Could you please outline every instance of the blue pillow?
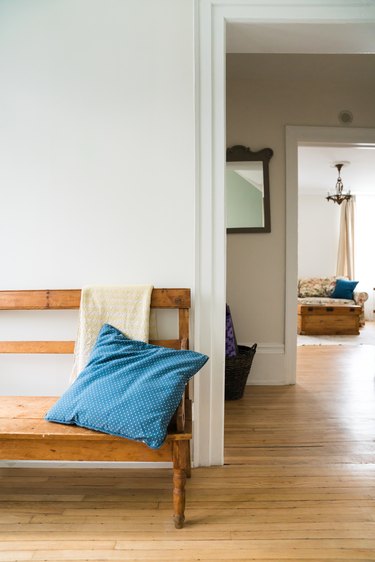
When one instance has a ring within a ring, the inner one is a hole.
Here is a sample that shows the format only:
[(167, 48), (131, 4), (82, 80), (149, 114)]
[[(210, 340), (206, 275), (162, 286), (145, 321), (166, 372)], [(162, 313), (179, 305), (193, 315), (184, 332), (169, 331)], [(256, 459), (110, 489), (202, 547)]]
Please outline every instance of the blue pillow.
[(207, 356), (193, 351), (171, 349), (129, 339), (111, 325), (104, 324), (100, 332), (87, 365), (70, 387), (52, 407), (45, 416), (46, 420), (59, 423), (75, 425), (143, 442), (155, 449), (161, 447), (166, 437), (168, 425), (182, 397), (185, 385), (193, 375), (199, 371), (208, 360)]
[(353, 292), (359, 281), (352, 281), (345, 279), (337, 279), (336, 282), (335, 288), (330, 298), (346, 299), (353, 300)]

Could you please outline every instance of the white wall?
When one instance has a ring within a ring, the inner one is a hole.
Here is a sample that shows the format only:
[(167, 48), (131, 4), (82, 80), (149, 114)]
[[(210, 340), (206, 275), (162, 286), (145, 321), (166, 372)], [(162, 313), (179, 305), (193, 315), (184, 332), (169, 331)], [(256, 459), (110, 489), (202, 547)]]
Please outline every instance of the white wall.
[(338, 248), (340, 216), (340, 207), (336, 204), (327, 201), (324, 195), (309, 195), (299, 193), (298, 206), (298, 277), (327, 277), (336, 275), (336, 267)]
[(285, 383), (284, 354), (285, 288), (285, 204), (285, 127), (289, 125), (339, 127), (338, 112), (348, 108), (354, 114), (353, 127), (375, 127), (375, 57), (358, 55), (302, 55), (234, 54), (227, 56), (227, 146), (242, 144), (249, 146), (254, 150), (269, 147), (275, 151), (270, 163), (271, 234), (229, 234), (227, 242), (227, 300), (231, 307), (239, 343), (250, 344), (256, 341), (259, 345), (249, 382), (258, 384)]
[[(1, 206), (0, 236), (2, 241), (0, 289), (75, 288), (91, 283), (152, 283), (156, 286), (194, 286), (194, 209), (195, 163), (194, 159), (193, 2), (182, 0), (34, 0), (3, 0), (0, 4), (0, 164)], [(0, 394), (59, 393), (64, 389), (69, 375), (71, 358), (0, 357)], [(44, 333), (35, 315), (28, 336), (10, 325), (10, 314), (3, 314), (1, 337), (6, 339), (47, 337), (51, 331), (62, 334), (62, 338), (75, 339), (76, 314), (45, 312), (51, 324)], [(62, 326), (55, 314), (64, 315)]]

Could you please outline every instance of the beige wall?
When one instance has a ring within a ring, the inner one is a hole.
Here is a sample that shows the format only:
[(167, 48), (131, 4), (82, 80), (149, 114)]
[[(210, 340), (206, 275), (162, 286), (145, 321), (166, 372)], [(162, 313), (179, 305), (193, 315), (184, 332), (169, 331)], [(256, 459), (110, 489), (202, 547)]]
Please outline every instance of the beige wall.
[[(271, 208), (271, 234), (232, 234), (228, 236), (227, 257), (227, 300), (231, 307), (239, 343), (258, 342), (264, 350), (280, 347), (284, 342), (285, 240), (285, 125), (316, 126), (339, 126), (338, 113), (343, 109), (349, 109), (354, 114), (353, 127), (375, 127), (375, 55), (269, 55), (233, 54), (227, 56), (227, 145), (244, 144), (256, 150), (266, 147), (273, 148), (274, 154), (270, 164)], [(256, 375), (258, 383), (263, 377), (259, 371)]]

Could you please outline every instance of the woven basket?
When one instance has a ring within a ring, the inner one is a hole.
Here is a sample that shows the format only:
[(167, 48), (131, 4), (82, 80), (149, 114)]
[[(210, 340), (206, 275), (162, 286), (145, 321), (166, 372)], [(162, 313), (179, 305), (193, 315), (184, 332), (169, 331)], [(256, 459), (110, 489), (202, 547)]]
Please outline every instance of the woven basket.
[(242, 398), (249, 373), (256, 350), (258, 344), (255, 344), (251, 347), (240, 345), (238, 346), (239, 354), (235, 357), (226, 357), (225, 364), (225, 400), (236, 400)]

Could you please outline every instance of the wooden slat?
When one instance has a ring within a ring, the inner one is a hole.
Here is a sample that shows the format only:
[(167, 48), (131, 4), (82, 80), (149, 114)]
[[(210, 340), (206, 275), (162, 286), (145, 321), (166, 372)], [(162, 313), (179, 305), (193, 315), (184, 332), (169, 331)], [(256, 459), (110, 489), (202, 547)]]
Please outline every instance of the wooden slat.
[(44, 415), (47, 411), (55, 403), (58, 398), (53, 396), (41, 396), (37, 397), (33, 396), (29, 397), (21, 396), (1, 396), (0, 405), (0, 419), (9, 419), (9, 420), (26, 418), (31, 419), (43, 419)]
[(181, 341), (180, 339), (177, 339), (173, 340), (150, 340), (150, 342), (149, 343), (156, 346), (160, 346), (175, 349), (181, 349)]
[(74, 349), (75, 341), (5, 341), (0, 343), (0, 353), (5, 354), (70, 354), (74, 353)]
[(180, 309), (179, 312), (179, 338), (182, 340), (187, 340), (185, 346), (186, 344), (186, 349), (188, 349), (189, 345), (188, 346), (189, 336), (189, 309)]
[(80, 307), (81, 290), (49, 290), (48, 293), (48, 309), (76, 309)]
[(79, 309), (81, 290), (31, 290), (29, 291), (0, 291), (0, 310), (32, 310), (55, 309)]
[(47, 307), (47, 291), (0, 291), (0, 310), (36, 309), (43, 309)]
[(145, 444), (120, 438), (116, 440), (109, 437), (102, 440), (92, 440), (85, 438), (72, 441), (53, 435), (49, 439), (41, 435), (38, 440), (34, 434), (31, 447), (30, 440), (18, 436), (13, 439), (8, 438), (1, 441), (0, 459), (31, 460), (98, 461), (136, 461), (143, 462), (152, 461), (156, 462), (171, 461), (171, 444), (167, 443), (157, 450), (148, 448)]
[(168, 289), (154, 289), (152, 293), (151, 304), (151, 308), (174, 308), (187, 309), (191, 307), (191, 302), (190, 289), (180, 288), (176, 289), (172, 288)]
[[(0, 343), (0, 353), (3, 354), (74, 354), (75, 341), (4, 341)], [(182, 349), (182, 342), (178, 339), (173, 340), (151, 340), (149, 344), (176, 349)]]
[[(81, 290), (77, 289), (70, 290), (47, 290), (13, 291), (0, 291), (0, 310), (23, 310), (58, 309), (79, 309)], [(190, 308), (191, 304), (190, 289), (177, 289), (153, 289), (151, 303), (151, 308)]]

